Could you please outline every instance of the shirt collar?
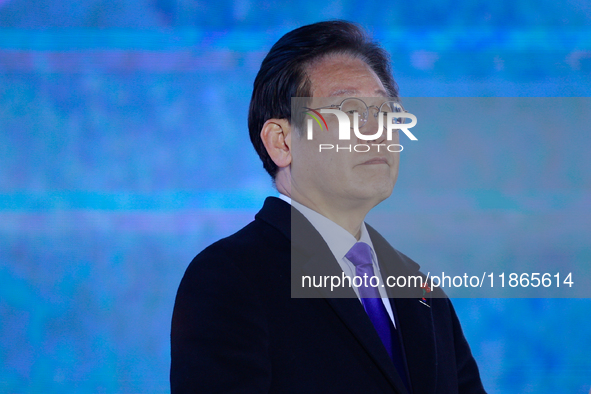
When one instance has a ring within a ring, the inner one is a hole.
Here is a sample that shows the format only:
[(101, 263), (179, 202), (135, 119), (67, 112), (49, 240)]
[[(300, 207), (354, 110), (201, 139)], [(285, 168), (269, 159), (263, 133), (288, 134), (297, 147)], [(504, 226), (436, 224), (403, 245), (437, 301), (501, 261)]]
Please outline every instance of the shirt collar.
[[(282, 194), (279, 195), (281, 199), (289, 203), (301, 213), (313, 226), (320, 234), (328, 246), (332, 253), (338, 260), (342, 260), (354, 244), (358, 242), (355, 237), (342, 227), (319, 213), (301, 204)], [(361, 230), (361, 234), (359, 242), (364, 242), (370, 245), (373, 255), (373, 245), (369, 236), (365, 223), (362, 221)]]
[(279, 198), (283, 200), (291, 205), (292, 203), (292, 202), (291, 198), (281, 193), (279, 193)]

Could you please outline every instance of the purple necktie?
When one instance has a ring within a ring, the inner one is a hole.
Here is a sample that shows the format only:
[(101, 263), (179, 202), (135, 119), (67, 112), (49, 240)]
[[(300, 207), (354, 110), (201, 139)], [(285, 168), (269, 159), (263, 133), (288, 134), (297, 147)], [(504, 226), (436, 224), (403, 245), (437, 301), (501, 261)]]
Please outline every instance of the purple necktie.
[[(355, 265), (356, 269), (355, 275), (362, 278), (367, 274), (367, 281), (363, 281), (362, 286), (358, 287), (359, 294), (363, 305), (368, 315), (394, 364), (406, 387), (410, 391), (406, 371), (404, 358), (397, 332), (389, 316), (379, 293), (378, 288), (369, 285), (371, 277), (375, 276), (372, 263), (371, 248), (367, 243), (361, 242), (357, 242), (347, 253), (345, 257)], [(363, 286), (366, 282), (369, 286)]]

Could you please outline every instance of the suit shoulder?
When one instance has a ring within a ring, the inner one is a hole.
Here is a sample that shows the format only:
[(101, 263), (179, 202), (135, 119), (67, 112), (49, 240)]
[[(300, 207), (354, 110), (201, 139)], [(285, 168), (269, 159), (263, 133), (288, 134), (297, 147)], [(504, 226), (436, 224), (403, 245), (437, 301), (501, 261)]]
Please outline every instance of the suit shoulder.
[(202, 275), (206, 271), (222, 271), (228, 273), (236, 270), (248, 272), (259, 262), (283, 254), (289, 254), (290, 242), (284, 235), (272, 226), (261, 220), (256, 219), (235, 233), (219, 240), (206, 247), (191, 261), (184, 276)]

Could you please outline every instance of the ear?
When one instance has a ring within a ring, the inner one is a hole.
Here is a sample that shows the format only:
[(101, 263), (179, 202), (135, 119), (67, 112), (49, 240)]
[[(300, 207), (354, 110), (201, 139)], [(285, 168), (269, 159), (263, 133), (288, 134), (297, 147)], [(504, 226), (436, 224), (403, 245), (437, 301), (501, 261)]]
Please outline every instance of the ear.
[(279, 168), (283, 168), (289, 166), (292, 160), (291, 153), (291, 127), (289, 123), (286, 119), (268, 119), (263, 126), (260, 135), (263, 143), (269, 155), (273, 161)]

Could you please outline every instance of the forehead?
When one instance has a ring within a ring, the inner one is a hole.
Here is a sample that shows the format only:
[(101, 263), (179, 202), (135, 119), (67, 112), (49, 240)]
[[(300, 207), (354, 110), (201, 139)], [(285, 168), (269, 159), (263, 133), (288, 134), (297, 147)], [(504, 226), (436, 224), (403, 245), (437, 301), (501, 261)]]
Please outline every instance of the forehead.
[(376, 74), (366, 62), (350, 55), (331, 55), (310, 66), (308, 70), (308, 74), (311, 84), (312, 97), (345, 97), (349, 96), (366, 97), (387, 97), (386, 89)]

